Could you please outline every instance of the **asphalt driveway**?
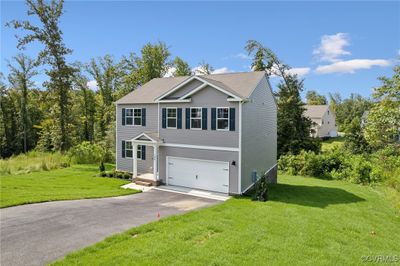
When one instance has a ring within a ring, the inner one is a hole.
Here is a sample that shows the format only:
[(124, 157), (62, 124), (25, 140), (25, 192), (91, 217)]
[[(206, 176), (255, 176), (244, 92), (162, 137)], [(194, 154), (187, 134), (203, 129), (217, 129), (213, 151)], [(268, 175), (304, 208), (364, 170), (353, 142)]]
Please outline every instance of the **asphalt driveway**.
[(109, 198), (51, 202), (18, 206), (0, 210), (0, 221), (1, 225), (0, 232), (0, 254), (2, 266), (13, 265), (43, 265), (60, 258), (70, 252), (100, 241), (108, 236), (158, 219), (158, 213), (163, 217), (182, 213), (219, 203), (220, 201), (181, 194), (156, 190), (127, 196)]

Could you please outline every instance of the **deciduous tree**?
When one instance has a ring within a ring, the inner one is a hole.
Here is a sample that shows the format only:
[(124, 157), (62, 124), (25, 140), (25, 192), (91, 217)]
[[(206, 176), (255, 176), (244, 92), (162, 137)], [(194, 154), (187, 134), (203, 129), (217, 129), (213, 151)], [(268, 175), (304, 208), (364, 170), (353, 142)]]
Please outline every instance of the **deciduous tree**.
[(54, 93), (54, 99), (57, 103), (57, 107), (52, 114), (56, 116), (54, 120), (58, 123), (58, 132), (52, 133), (60, 135), (59, 140), (55, 149), (59, 149), (63, 151), (67, 150), (72, 144), (69, 127), (71, 122), (70, 107), (71, 79), (73, 75), (74, 69), (69, 66), (66, 61), (66, 56), (72, 52), (71, 50), (66, 47), (63, 41), (63, 34), (59, 26), (60, 18), (63, 13), (64, 0), (53, 0), (48, 3), (43, 0), (25, 0), (28, 8), (27, 14), (30, 16), (34, 15), (38, 20), (40, 24), (36, 25), (29, 21), (20, 21), (14, 20), (8, 23), (7, 26), (12, 26), (16, 29), (23, 29), (28, 33), (22, 37), (17, 37), (18, 41), (18, 48), (22, 48), (34, 41), (38, 41), (43, 44), (44, 48), (39, 54), (38, 59), (44, 63), (50, 65), (51, 69), (46, 71), (47, 75), (49, 76), (50, 80), (44, 84), (50, 90)]
[(28, 111), (28, 100), (29, 90), (35, 85), (31, 78), (37, 74), (36, 67), (36, 62), (32, 59), (23, 54), (19, 54), (13, 58), (15, 62), (15, 66), (10, 63), (8, 65), (10, 72), (8, 77), (9, 81), (14, 88), (19, 92), (20, 96), (20, 110), (19, 114), (20, 118), (23, 144), (23, 152), (26, 153), (28, 149), (28, 137), (32, 128), (31, 120)]

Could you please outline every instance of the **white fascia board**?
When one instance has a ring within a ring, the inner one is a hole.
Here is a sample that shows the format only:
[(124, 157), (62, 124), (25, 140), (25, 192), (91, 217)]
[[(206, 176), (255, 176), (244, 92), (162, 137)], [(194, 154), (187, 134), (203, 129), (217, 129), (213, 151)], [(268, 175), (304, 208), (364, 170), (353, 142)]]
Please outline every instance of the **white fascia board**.
[(231, 151), (238, 152), (239, 150), (239, 148), (230, 147), (212, 146), (194, 145), (185, 144), (167, 143), (161, 143), (160, 146), (170, 147), (183, 148), (199, 149), (208, 150), (227, 151)]
[(184, 103), (191, 102), (191, 99), (170, 99), (168, 100), (161, 100), (155, 101), (158, 103)]

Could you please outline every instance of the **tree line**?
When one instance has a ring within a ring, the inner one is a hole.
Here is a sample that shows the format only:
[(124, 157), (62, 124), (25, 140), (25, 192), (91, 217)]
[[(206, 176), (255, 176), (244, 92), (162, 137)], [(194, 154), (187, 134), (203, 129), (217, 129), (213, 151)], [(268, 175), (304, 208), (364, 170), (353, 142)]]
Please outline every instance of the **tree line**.
[[(66, 56), (73, 52), (63, 42), (63, 34), (59, 26), (59, 20), (63, 13), (64, 0), (53, 0), (49, 3), (42, 0), (26, 0), (27, 14), (36, 18), (38, 23), (14, 20), (7, 23), (7, 27), (23, 30), (25, 35), (17, 37), (19, 49), (27, 48), (30, 43), (35, 41), (41, 43), (43, 48), (35, 59), (22, 54), (17, 55), (8, 63), (9, 73), (7, 77), (0, 75), (0, 156), (4, 158), (34, 149), (45, 151), (58, 151), (65, 152), (75, 145), (85, 141), (99, 144), (109, 152), (108, 157), (112, 161), (115, 144), (115, 101), (153, 78), (160, 78), (168, 73), (174, 76), (185, 76), (195, 74), (211, 74), (215, 68), (203, 61), (194, 73), (187, 62), (178, 56), (173, 59), (167, 45), (162, 42), (145, 44), (137, 55), (133, 52), (117, 60), (111, 55), (94, 58), (87, 62), (67, 62)], [(320, 144), (318, 139), (310, 137), (311, 120), (304, 116), (305, 104), (300, 97), (304, 87), (303, 80), (289, 71), (290, 66), (281, 61), (271, 49), (254, 40), (249, 40), (244, 48), (252, 58), (252, 71), (265, 71), (267, 76), (280, 76), (280, 81), (275, 94), (278, 106), (278, 155), (289, 153), (296, 154), (303, 150), (319, 151)], [(349, 124), (363, 112), (371, 107), (371, 102), (357, 95), (353, 95), (348, 99), (342, 100), (339, 94), (330, 95), (332, 105), (336, 112), (339, 125)], [(39, 89), (33, 81), (38, 72), (39, 66), (44, 68), (48, 79), (43, 84), (43, 89)], [(307, 101), (313, 104), (327, 104), (326, 99), (315, 92), (308, 92)], [(94, 91), (90, 83), (97, 85)]]

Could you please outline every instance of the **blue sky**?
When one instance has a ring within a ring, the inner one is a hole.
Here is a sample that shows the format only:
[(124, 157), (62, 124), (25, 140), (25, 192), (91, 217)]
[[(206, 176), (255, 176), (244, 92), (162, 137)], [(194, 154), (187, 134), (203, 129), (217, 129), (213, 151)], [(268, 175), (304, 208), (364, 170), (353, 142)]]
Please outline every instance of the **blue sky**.
[[(86, 62), (94, 57), (112, 54), (117, 59), (133, 51), (139, 53), (141, 47), (148, 42), (165, 41), (169, 47), (173, 57), (180, 56), (194, 68), (203, 60), (211, 64), (218, 72), (235, 71), (248, 71), (251, 63), (243, 49), (247, 40), (254, 39), (273, 49), (284, 62), (288, 64), (305, 79), (305, 90), (315, 90), (326, 95), (330, 92), (340, 92), (345, 98), (351, 93), (358, 93), (369, 97), (373, 87), (379, 85), (378, 76), (390, 76), (393, 65), (398, 61), (400, 53), (400, 2), (214, 2), (159, 2), (67, 1), (61, 23), (66, 45), (74, 51), (68, 59), (70, 63), (76, 60)], [(17, 54), (15, 34), (23, 34), (4, 26), (5, 22), (15, 19), (27, 19), (25, 2), (17, 1), (1, 1), (1, 71), (7, 75), (6, 60)], [(36, 56), (41, 46), (37, 44), (30, 44), (24, 52), (31, 56)], [(47, 78), (43, 74), (35, 78), (38, 84)], [(272, 78), (272, 83), (276, 84), (276, 78)]]

